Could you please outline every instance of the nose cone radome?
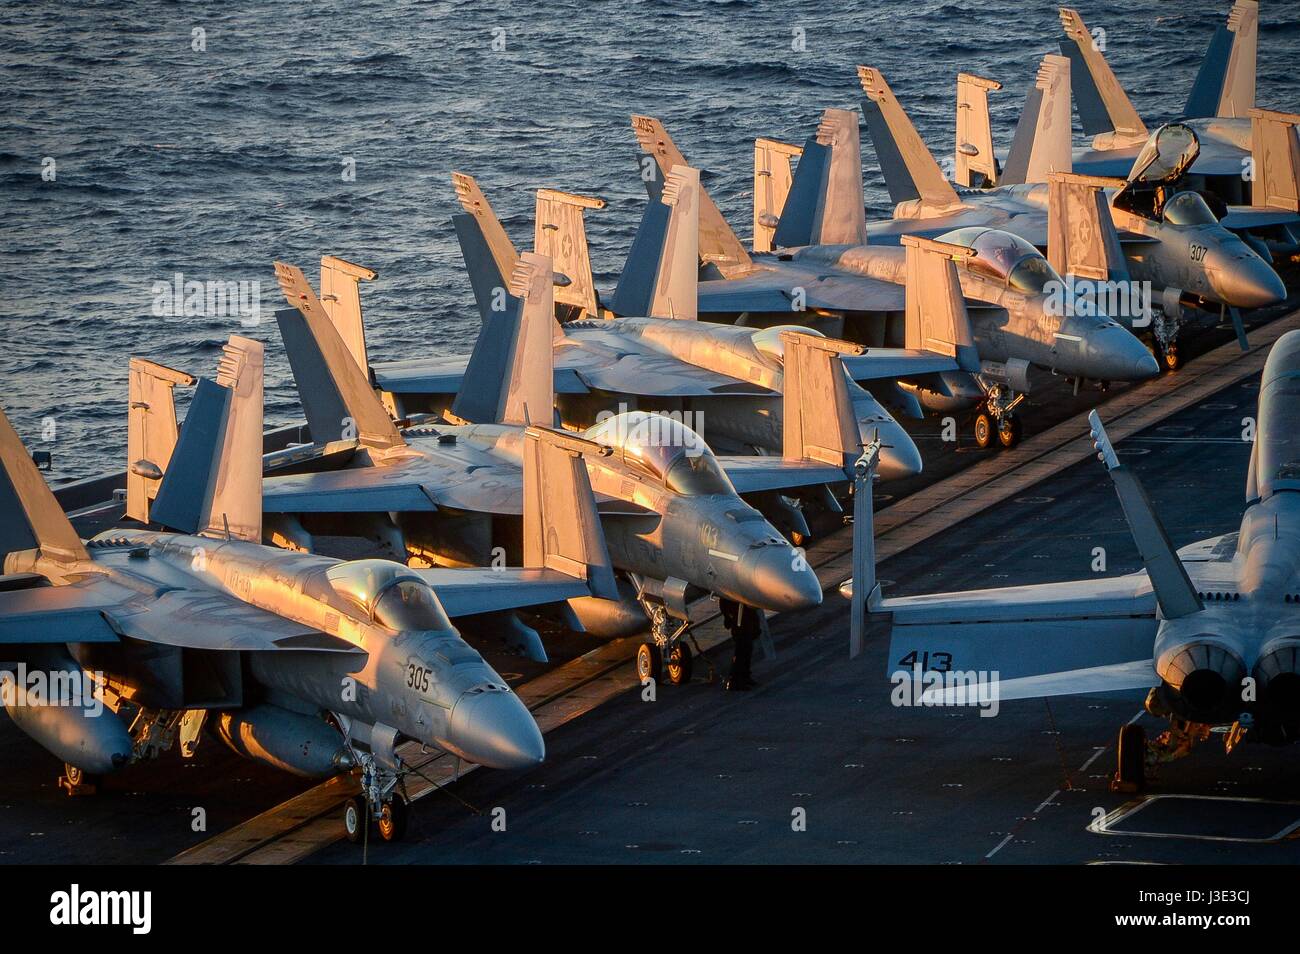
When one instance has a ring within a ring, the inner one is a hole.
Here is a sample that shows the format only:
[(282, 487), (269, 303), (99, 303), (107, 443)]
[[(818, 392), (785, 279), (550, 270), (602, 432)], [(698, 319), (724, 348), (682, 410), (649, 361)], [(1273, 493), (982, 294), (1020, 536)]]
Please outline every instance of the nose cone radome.
[(1272, 266), (1243, 245), (1241, 256), (1233, 257), (1220, 266), (1208, 268), (1212, 284), (1221, 301), (1230, 306), (1241, 308), (1258, 308), (1284, 300), (1287, 294), (1285, 285)]
[(822, 600), (822, 589), (814, 571), (793, 548), (784, 546), (766, 546), (753, 551), (746, 558), (754, 605), (767, 610), (778, 612), (810, 608), (819, 605)]
[(1111, 323), (1089, 328), (1080, 335), (1082, 348), (1078, 368), (1067, 372), (1095, 380), (1108, 381), (1138, 381), (1159, 374), (1159, 365), (1146, 346), (1124, 327)]
[(449, 728), (450, 746), (464, 758), (487, 767), (502, 769), (530, 768), (541, 763), (545, 755), (543, 738), (533, 717), (515, 693), (498, 688), (475, 688), (462, 694), (452, 710)]

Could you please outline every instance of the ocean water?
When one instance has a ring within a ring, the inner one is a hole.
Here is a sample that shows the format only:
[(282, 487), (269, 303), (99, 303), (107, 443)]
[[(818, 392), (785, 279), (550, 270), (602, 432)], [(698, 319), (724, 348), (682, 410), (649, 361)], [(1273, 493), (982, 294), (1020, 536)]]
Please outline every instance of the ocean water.
[[(301, 417), (271, 312), (282, 304), (270, 264), (276, 257), (300, 265), (315, 281), (320, 254), (333, 253), (376, 269), (380, 278), (363, 292), (373, 359), (468, 351), (479, 325), (448, 218), (458, 209), (449, 179), (452, 169), (475, 174), (518, 247), (531, 247), (533, 189), (547, 187), (603, 196), (610, 205), (588, 217), (597, 287), (611, 292), (645, 202), (628, 115), (637, 111), (661, 117), (739, 234), (749, 235), (753, 137), (763, 134), (802, 143), (825, 107), (857, 108), (856, 64), (880, 67), (937, 155), (952, 154), (954, 74), (963, 68), (1005, 83), (992, 100), (996, 141), (1005, 147), (1041, 55), (1056, 50), (1060, 30), (1054, 3), (902, 0), (850, 4), (769, 0), (505, 3), (328, 1), (310, 3), (6, 3), (0, 6), (0, 212), (0, 401), (30, 448), (52, 450), (56, 481), (124, 467), (127, 360), (138, 355), (194, 373), (211, 374), (222, 342), (234, 331), (267, 341), (267, 419), (278, 424)], [(1105, 29), (1107, 57), (1149, 125), (1178, 115), (1210, 35), (1230, 3), (1083, 1), (1088, 27)], [(1300, 26), (1294, 4), (1265, 1), (1259, 38), (1258, 105), (1296, 111)], [(187, 280), (260, 283), (263, 322), (246, 328), (237, 317), (157, 316), (155, 285), (179, 273)], [(868, 203), (883, 216), (889, 205), (864, 134)]]

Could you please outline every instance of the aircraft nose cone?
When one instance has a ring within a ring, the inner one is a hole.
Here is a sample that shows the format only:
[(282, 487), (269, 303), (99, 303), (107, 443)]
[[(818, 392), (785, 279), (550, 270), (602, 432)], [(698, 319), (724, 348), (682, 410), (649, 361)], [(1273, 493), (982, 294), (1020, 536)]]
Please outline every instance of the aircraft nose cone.
[(1138, 378), (1150, 377), (1158, 374), (1160, 369), (1159, 364), (1153, 355), (1148, 352), (1143, 352), (1145, 353), (1136, 360), (1135, 373)]
[(874, 438), (877, 428), (883, 445), (880, 452), (877, 472), (881, 480), (894, 480), (918, 475), (922, 472), (923, 462), (919, 450), (910, 436), (896, 421), (873, 422), (869, 433), (863, 434), (863, 443), (868, 442)]
[(516, 694), (498, 689), (473, 689), (462, 694), (452, 710), (449, 728), (450, 746), (466, 759), (488, 767), (502, 769), (517, 769), (533, 767), (541, 763), (545, 755), (543, 738), (534, 719)]
[(1116, 324), (1094, 329), (1085, 337), (1084, 362), (1086, 369), (1081, 375), (1095, 380), (1112, 381), (1134, 381), (1154, 376), (1159, 373), (1159, 365), (1143, 343), (1126, 329)]
[(814, 571), (791, 547), (767, 546), (752, 552), (746, 560), (756, 606), (775, 612), (810, 608), (822, 602), (822, 589)]
[(1252, 252), (1248, 252), (1249, 257), (1238, 258), (1211, 273), (1214, 284), (1223, 302), (1231, 306), (1241, 308), (1258, 308), (1284, 300), (1287, 294), (1285, 285), (1272, 266)]

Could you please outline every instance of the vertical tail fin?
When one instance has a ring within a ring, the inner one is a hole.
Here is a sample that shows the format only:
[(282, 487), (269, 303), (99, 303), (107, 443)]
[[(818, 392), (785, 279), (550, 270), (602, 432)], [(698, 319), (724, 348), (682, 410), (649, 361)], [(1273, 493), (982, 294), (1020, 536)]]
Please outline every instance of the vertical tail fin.
[(891, 199), (895, 203), (919, 199), (923, 207), (938, 212), (960, 206), (960, 200), (893, 93), (882, 73), (872, 67), (858, 66), (858, 75), (865, 97), (862, 102), (862, 108)]
[(1076, 108), (1085, 134), (1094, 137), (1093, 148), (1100, 150), (1119, 149), (1144, 143), (1148, 137), (1148, 131), (1105, 59), (1100, 47), (1076, 10), (1062, 6), (1059, 15), (1066, 38), (1060, 44), (1061, 51), (1071, 62), (1071, 81)]
[(158, 491), (163, 474), (167, 471), (178, 437), (178, 429), (173, 391), (175, 385), (192, 386), (196, 380), (190, 375), (138, 357), (130, 360), (128, 395), (127, 503), (126, 516), (144, 523), (150, 522), (150, 506)]
[(1072, 160), (1070, 60), (1063, 56), (1048, 53), (1041, 61), (1034, 86), (1029, 91), (1015, 133), (1002, 178), (1002, 184), (1045, 183), (1050, 172), (1071, 172)]
[(1295, 212), (1300, 210), (1300, 141), (1297, 137), (1297, 127), (1300, 123), (1300, 114), (1283, 113), (1270, 110), (1252, 109), (1249, 113), (1252, 123), (1252, 152), (1254, 167), (1254, 180), (1252, 184), (1252, 206), (1258, 208), (1270, 207)]
[(1000, 181), (999, 169), (993, 146), (987, 92), (1001, 90), (1002, 83), (961, 71), (957, 77), (957, 103), (955, 152), (954, 156), (955, 182), (968, 188), (986, 188), (996, 186)]
[(323, 256), (321, 260), (320, 300), (327, 314), (363, 373), (368, 374), (369, 368), (359, 288), (360, 281), (373, 281), (378, 277), (375, 271), (333, 256)]
[(650, 200), (632, 246), (611, 305), (616, 314), (693, 320), (697, 318), (699, 216), (702, 211), (703, 192), (699, 184), (699, 171), (679, 164), (668, 172), (660, 201)]
[(1097, 411), (1089, 411), (1090, 433), (1098, 454), (1113, 482), (1132, 536), (1141, 556), (1164, 619), (1175, 619), (1199, 612), (1204, 606), (1182, 563), (1172, 545), (1151, 501), (1137, 476), (1121, 463), (1111, 444)]
[(402, 446), (405, 442), (332, 322), (300, 268), (277, 261), (275, 265), (277, 278), (289, 304), (296, 310), (277, 310), (276, 317), (313, 440), (318, 443), (355, 438), (365, 445), (377, 448)]
[(792, 183), (791, 157), (801, 157), (803, 151), (800, 147), (768, 138), (757, 138), (754, 144), (753, 236), (752, 247), (754, 252), (770, 252), (773, 248), (772, 240), (784, 208)]
[(591, 487), (584, 454), (609, 455), (610, 448), (566, 433), (530, 426), (526, 429), (523, 472), (524, 514), (523, 558), (525, 567), (551, 569), (588, 582), (592, 595), (599, 598), (617, 600), (619, 595)]
[(1209, 117), (1244, 118), (1255, 105), (1256, 63), (1259, 10), (1257, 0), (1236, 0), (1225, 23), (1215, 30), (1192, 88), (1183, 114), (1185, 118), (1205, 118)]
[(452, 176), (455, 192), (464, 210), (477, 220), (500, 275), (507, 276), (512, 274), (518, 254), (496, 215), (473, 177), (459, 172), (453, 172)]
[(798, 247), (821, 244), (866, 244), (866, 224), (858, 116), (850, 110), (826, 109), (823, 114), (816, 132), (806, 143), (773, 238), (775, 246)]
[[(711, 198), (701, 188), (699, 204), (699, 253), (704, 262), (715, 264), (722, 272), (751, 264), (750, 256)], [(643, 153), (654, 158), (661, 178), (666, 179), (675, 166), (687, 166), (687, 162), (659, 120), (646, 116), (632, 115), (632, 126)]]
[(809, 459), (844, 467), (860, 452), (859, 433), (847, 376), (840, 355), (859, 355), (865, 350), (862, 346), (792, 330), (780, 333), (784, 349), (783, 409), (783, 457), (788, 460)]
[(473, 423), (541, 424), (548, 427), (554, 420), (553, 349), (554, 308), (552, 259), (535, 253), (522, 253), (511, 276), (506, 310), (496, 317), (490, 334), (486, 324), (475, 346), (451, 410), (458, 419)]
[(929, 351), (954, 357), (965, 371), (978, 372), (980, 363), (954, 259), (967, 257), (970, 253), (967, 248), (916, 236), (901, 236), (905, 250), (905, 348)]
[(7, 554), (37, 548), (41, 556), (62, 563), (71, 563), (90, 558), (80, 538), (4, 413), (0, 410), (0, 572)]
[(1048, 261), (1059, 274), (1096, 281), (1122, 281), (1130, 278), (1126, 262), (1103, 189), (1124, 186), (1125, 179), (1086, 176), (1070, 173), (1052, 173), (1048, 180)]
[(232, 335), (219, 362), (216, 380), (201, 379), (152, 509), (153, 520), (181, 532), (262, 542), (263, 356), (262, 342)]
[(554, 291), (555, 303), (579, 309), (582, 315), (594, 317), (599, 311), (585, 229), (584, 209), (604, 209), (606, 204), (603, 199), (577, 195), (546, 189), (538, 189), (536, 196), (534, 252), (552, 258), (556, 274), (566, 278)]

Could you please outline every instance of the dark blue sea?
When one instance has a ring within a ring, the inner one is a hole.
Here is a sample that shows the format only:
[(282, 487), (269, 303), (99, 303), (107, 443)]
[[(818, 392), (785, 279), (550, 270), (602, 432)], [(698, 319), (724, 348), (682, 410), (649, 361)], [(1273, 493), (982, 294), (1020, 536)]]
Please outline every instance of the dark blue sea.
[[(629, 113), (661, 116), (742, 238), (749, 234), (753, 137), (763, 134), (802, 143), (826, 106), (858, 107), (857, 63), (880, 67), (937, 155), (952, 153), (954, 78), (960, 68), (1001, 80), (1006, 88), (993, 98), (995, 138), (1005, 148), (1040, 56), (1055, 49), (1061, 33), (1054, 4), (1046, 2), (903, 0), (846, 4), (765, 0), (494, 3), (352, 1), (309, 3), (6, 3), (0, 7), (0, 401), (31, 448), (52, 450), (58, 480), (124, 467), (127, 360), (137, 354), (194, 373), (211, 374), (222, 342), (235, 331), (267, 340), (267, 417), (277, 424), (300, 417), (271, 312), (282, 305), (270, 263), (277, 257), (302, 266), (315, 281), (319, 256), (328, 252), (373, 267), (381, 277), (364, 292), (372, 358), (467, 351), (479, 325), (448, 219), (458, 209), (448, 176), (454, 168), (477, 176), (518, 247), (531, 247), (533, 190), (542, 186), (603, 196), (610, 205), (588, 216), (598, 287), (611, 291), (644, 204)], [(1230, 3), (1080, 0), (1087, 25), (1106, 30), (1106, 54), (1148, 125), (1178, 116), (1208, 40)], [(263, 324), (244, 329), (236, 317), (157, 317), (154, 286), (179, 274), (191, 281), (261, 282)], [(1297, 111), (1299, 28), (1296, 4), (1264, 0), (1259, 40), (1258, 105)], [(884, 216), (889, 206), (869, 147), (865, 149), (869, 203)]]

